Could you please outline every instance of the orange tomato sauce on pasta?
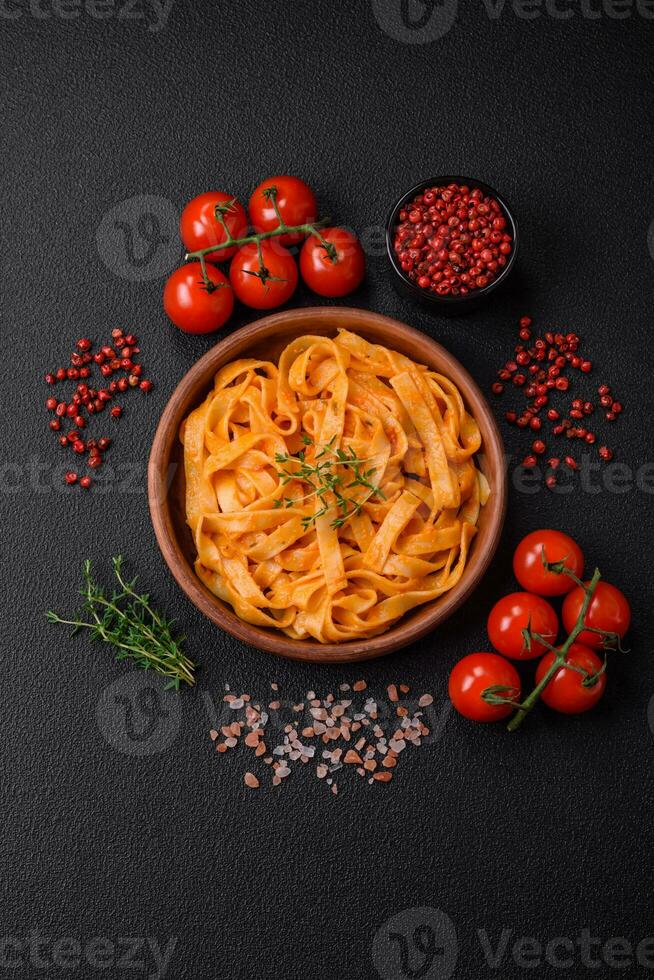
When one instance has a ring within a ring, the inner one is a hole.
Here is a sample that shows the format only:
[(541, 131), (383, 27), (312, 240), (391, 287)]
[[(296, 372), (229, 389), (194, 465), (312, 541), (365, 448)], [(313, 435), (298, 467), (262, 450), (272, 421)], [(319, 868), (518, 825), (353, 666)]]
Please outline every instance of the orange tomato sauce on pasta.
[(409, 611), (446, 593), (461, 579), (480, 513), (491, 491), (473, 456), (482, 444), (478, 425), (466, 410), (458, 389), (449, 379), (400, 354), (341, 329), (335, 338), (308, 335), (295, 339), (282, 351), (277, 364), (257, 359), (241, 359), (221, 368), (205, 401), (182, 422), (186, 484), (186, 515), (197, 549), (196, 572), (205, 585), (250, 624), (279, 629), (291, 638), (333, 642), (360, 640), (381, 634)]

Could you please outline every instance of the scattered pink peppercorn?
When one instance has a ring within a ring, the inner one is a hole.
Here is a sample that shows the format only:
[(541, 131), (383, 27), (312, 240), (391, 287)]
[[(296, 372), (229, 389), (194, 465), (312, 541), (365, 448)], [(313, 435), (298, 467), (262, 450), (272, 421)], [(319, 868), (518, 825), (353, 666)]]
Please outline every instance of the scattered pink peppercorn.
[(65, 481), (68, 485), (72, 485), (77, 482), (78, 476), (76, 472), (72, 471), (68, 471), (65, 475)]
[(85, 489), (89, 489), (92, 485), (92, 479), (88, 476), (83, 476), (79, 482), (81, 487)]
[(608, 461), (612, 460), (613, 456), (613, 451), (609, 448), (605, 446), (601, 446), (598, 451), (600, 456), (604, 461)]

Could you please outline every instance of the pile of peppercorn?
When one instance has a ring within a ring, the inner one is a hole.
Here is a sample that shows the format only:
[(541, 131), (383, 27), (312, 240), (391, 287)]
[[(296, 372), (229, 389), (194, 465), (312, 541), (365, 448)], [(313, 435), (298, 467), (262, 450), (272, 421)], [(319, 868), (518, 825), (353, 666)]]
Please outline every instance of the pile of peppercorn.
[[(497, 372), (499, 380), (492, 384), (492, 392), (498, 396), (503, 395), (507, 382), (523, 393), (528, 403), (521, 411), (508, 410), (505, 414), (506, 421), (538, 434), (542, 431), (544, 418), (551, 423), (551, 435), (569, 440), (581, 440), (588, 445), (594, 445), (597, 437), (586, 425), (579, 424), (595, 412), (596, 406), (593, 402), (579, 398), (572, 399), (566, 413), (550, 406), (550, 399), (557, 392), (569, 392), (570, 380), (565, 373), (569, 368), (588, 375), (593, 369), (593, 363), (580, 353), (580, 337), (574, 333), (545, 332), (542, 337), (532, 337), (532, 318), (525, 316), (519, 320), (519, 341), (514, 348), (514, 358), (506, 362)], [(613, 397), (609, 385), (603, 384), (598, 387), (599, 404), (605, 411), (605, 418), (612, 423), (622, 412), (624, 406)], [(574, 456), (570, 452), (562, 457), (553, 455), (547, 459), (546, 485), (552, 489), (557, 483), (556, 471), (562, 462), (571, 470), (578, 470), (578, 464)], [(547, 442), (540, 436), (533, 441), (522, 465), (527, 468), (535, 468), (548, 449)], [(603, 444), (598, 450), (599, 457), (606, 463), (613, 458), (613, 451)]]
[[(67, 381), (79, 382), (69, 402), (50, 396), (45, 403), (46, 410), (55, 414), (49, 424), (52, 431), (59, 434), (59, 444), (64, 448), (69, 448), (80, 457), (87, 456), (87, 466), (94, 471), (103, 464), (103, 454), (111, 447), (111, 438), (105, 437), (84, 439), (82, 431), (86, 428), (90, 416), (102, 414), (107, 407), (112, 420), (121, 419), (123, 407), (115, 402), (115, 396), (136, 387), (147, 394), (154, 387), (150, 380), (142, 378), (143, 368), (135, 359), (141, 353), (135, 334), (124, 334), (122, 328), (112, 330), (112, 344), (102, 346), (93, 353), (93, 342), (87, 338), (79, 338), (70, 357), (71, 366), (46, 373), (45, 382), (50, 385)], [(65, 482), (71, 486), (77, 483), (85, 489), (91, 488), (92, 482), (90, 475), (79, 476), (75, 469), (65, 473)], [(104, 379), (113, 379), (104, 387), (94, 388), (90, 382), (93, 367), (98, 368)], [(62, 431), (62, 426), (69, 420), (73, 427), (67, 432)]]

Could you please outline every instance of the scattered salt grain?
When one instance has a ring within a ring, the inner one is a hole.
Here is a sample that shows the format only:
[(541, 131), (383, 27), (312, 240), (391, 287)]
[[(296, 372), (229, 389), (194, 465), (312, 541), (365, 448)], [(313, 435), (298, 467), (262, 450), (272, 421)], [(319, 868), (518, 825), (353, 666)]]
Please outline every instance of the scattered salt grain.
[[(244, 717), (220, 727), (224, 741), (218, 741), (219, 731), (211, 728), (209, 735), (219, 753), (223, 754), (243, 743), (265, 764), (273, 767), (272, 784), (277, 787), (291, 774), (294, 765), (305, 765), (315, 758), (317, 747), (323, 760), (316, 766), (315, 777), (326, 782), (336, 796), (338, 788), (331, 775), (346, 766), (362, 777), (366, 777), (369, 784), (390, 782), (402, 752), (408, 747), (418, 748), (430, 730), (421, 722), (423, 712), (396, 703), (400, 700), (397, 684), (387, 686), (388, 701), (396, 706), (392, 717), (385, 712), (378, 718), (378, 703), (372, 695), (366, 695), (362, 710), (348, 715), (352, 700), (338, 699), (330, 692), (321, 701), (311, 689), (306, 694), (306, 701), (291, 705), (295, 714), (302, 715), (308, 707), (312, 724), (303, 726), (302, 718), (297, 718), (284, 725), (280, 743), (268, 749), (265, 742), (269, 716), (246, 692), (238, 697), (228, 692), (223, 699), (231, 711), (244, 710)], [(351, 686), (345, 683), (339, 686), (339, 692), (368, 690), (366, 682), (360, 679)], [(244, 784), (252, 789), (259, 788), (261, 782), (253, 772), (244, 773)], [(417, 702), (417, 709), (433, 705), (433, 695), (423, 694)], [(274, 712), (281, 708), (281, 700), (270, 702), (269, 709)], [(411, 689), (403, 683), (398, 689), (405, 696)], [(270, 683), (274, 692), (279, 689), (278, 684)], [(312, 740), (317, 741), (318, 745), (307, 744)], [(225, 692), (231, 690), (226, 683)], [(363, 728), (361, 736), (355, 735)]]

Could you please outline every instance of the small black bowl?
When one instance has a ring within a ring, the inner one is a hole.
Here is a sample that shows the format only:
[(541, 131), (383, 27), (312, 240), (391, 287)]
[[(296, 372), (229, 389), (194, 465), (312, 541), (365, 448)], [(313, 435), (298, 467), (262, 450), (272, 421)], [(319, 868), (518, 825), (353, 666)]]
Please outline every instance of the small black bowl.
[[(392, 208), (386, 227), (386, 244), (387, 252), (393, 271), (393, 283), (398, 292), (402, 295), (420, 302), (435, 312), (448, 316), (453, 316), (466, 313), (482, 304), (491, 294), (504, 285), (514, 267), (518, 249), (518, 227), (512, 212), (505, 199), (491, 186), (479, 180), (467, 177), (455, 176), (437, 176), (420, 182), (403, 195)], [(500, 274), (485, 287), (462, 296), (442, 296), (421, 288), (406, 276), (400, 265), (393, 247), (394, 230), (399, 221), (399, 211), (417, 195), (429, 187), (446, 185), (451, 183), (477, 188), (497, 200), (508, 223), (513, 239), (513, 248), (506, 265)]]

